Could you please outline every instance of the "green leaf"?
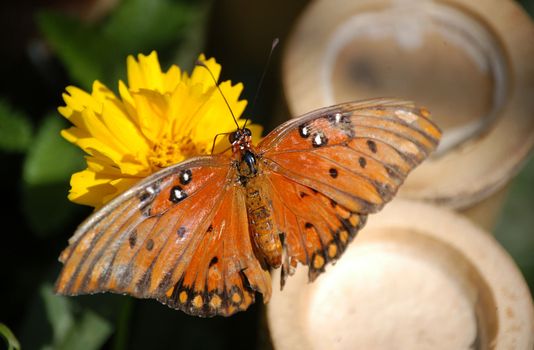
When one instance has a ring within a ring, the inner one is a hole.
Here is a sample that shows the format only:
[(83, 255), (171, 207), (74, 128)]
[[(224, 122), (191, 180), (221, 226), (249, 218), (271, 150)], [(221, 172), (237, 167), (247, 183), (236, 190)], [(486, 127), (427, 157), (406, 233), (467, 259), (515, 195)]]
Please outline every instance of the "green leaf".
[(86, 90), (90, 88), (93, 81), (97, 79), (102, 81), (109, 86), (114, 86), (118, 79), (125, 76), (124, 67), (127, 54), (148, 53), (153, 50), (163, 50), (179, 43), (188, 33), (188, 29), (191, 24), (198, 22), (199, 14), (205, 12), (204, 0), (195, 5), (187, 4), (182, 1), (160, 0), (145, 1), (141, 0), (123, 0), (118, 6), (107, 18), (100, 22), (89, 25), (78, 20), (50, 12), (41, 12), (37, 17), (37, 22), (41, 31), (65, 65), (71, 77)]
[(68, 299), (54, 294), (52, 288), (48, 283), (40, 287), (40, 295), (44, 302), (47, 317), (52, 327), (53, 339), (53, 343), (57, 344), (67, 337), (68, 333), (74, 326), (75, 322), (74, 317), (71, 312), (71, 306)]
[(125, 298), (120, 302), (120, 307), (117, 318), (116, 333), (115, 331), (113, 349), (116, 350), (127, 349), (128, 339), (129, 341), (130, 322), (133, 306), (134, 300), (131, 298)]
[(100, 79), (105, 76), (105, 63), (109, 61), (113, 51), (111, 45), (106, 42), (106, 38), (102, 37), (96, 28), (88, 25), (76, 19), (51, 12), (40, 12), (37, 16), (37, 24), (57, 54), (65, 65), (71, 76), (75, 81), (86, 89), (90, 87), (95, 79)]
[(52, 288), (48, 283), (41, 287), (40, 293), (45, 305), (46, 313), (53, 330), (53, 340), (49, 348), (59, 350), (85, 350), (99, 349), (112, 333), (112, 327), (111, 323), (93, 311), (87, 308), (77, 311), (73, 302), (66, 297), (55, 295)]
[(7, 103), (7, 102), (0, 100), (0, 149), (7, 151), (16, 152), (25, 151), (30, 143), (32, 132), (31, 125), (26, 115), (20, 111), (16, 110)]
[(167, 0), (154, 0), (150, 1), (140, 0), (125, 0), (115, 13), (110, 17), (108, 22), (104, 27), (104, 33), (122, 46), (126, 52), (134, 53), (139, 51), (150, 50), (176, 41), (181, 37), (184, 30), (196, 13), (195, 7), (189, 6), (179, 2), (174, 2)]
[(68, 201), (67, 197), (68, 185), (70, 177), (73, 173), (84, 168), (83, 152), (63, 139), (60, 135), (60, 130), (64, 128), (66, 123), (53, 113), (45, 119), (38, 132), (30, 148), (24, 164), (23, 175), (24, 182), (23, 193), (23, 211), (28, 219), (28, 223), (36, 234), (42, 236), (61, 232), (60, 228), (73, 217), (77, 217), (76, 212), (79, 208)]
[(206, 32), (208, 28), (208, 23), (211, 3), (206, 2), (203, 4), (199, 4), (191, 13), (189, 17), (189, 24), (183, 29), (183, 38), (180, 44), (179, 49), (175, 51), (171, 61), (180, 67), (189, 71), (194, 68), (194, 63), (205, 46)]
[(7, 350), (19, 350), (20, 348), (20, 344), (12, 332), (7, 326), (2, 323), (0, 323), (0, 336), (2, 336), (6, 341), (8, 346)]
[(86, 310), (80, 319), (70, 331), (62, 343), (57, 349), (74, 350), (78, 349), (83, 350), (99, 349), (111, 334), (112, 332), (112, 325), (97, 314), (89, 310)]
[(83, 156), (83, 152), (78, 148), (72, 145), (62, 138), (60, 134), (61, 130), (66, 128), (67, 124), (56, 113), (52, 113), (45, 118), (33, 142), (24, 166), (24, 179), (27, 184), (34, 185), (38, 185), (54, 183), (62, 183), (67, 182), (73, 172), (84, 168)]
[(526, 279), (531, 291), (534, 291), (534, 256), (532, 253), (534, 250), (534, 237), (533, 233), (534, 221), (534, 217), (532, 213), (534, 206), (534, 164), (534, 157), (530, 157), (525, 164), (521, 172), (515, 177), (511, 183), (507, 198), (503, 206), (499, 220), (494, 231), (496, 238), (510, 254), (521, 270)]

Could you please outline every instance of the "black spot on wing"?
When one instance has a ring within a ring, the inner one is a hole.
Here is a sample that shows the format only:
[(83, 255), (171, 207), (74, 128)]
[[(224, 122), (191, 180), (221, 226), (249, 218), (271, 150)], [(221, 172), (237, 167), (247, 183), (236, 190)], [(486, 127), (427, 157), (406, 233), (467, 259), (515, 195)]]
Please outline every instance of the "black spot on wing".
[(371, 151), (372, 153), (376, 153), (377, 151), (377, 147), (376, 143), (372, 140), (367, 140), (367, 142), (366, 142), (368, 147)]
[(130, 234), (128, 239), (130, 248), (134, 249), (133, 248), (135, 247), (137, 240), (137, 231), (135, 230), (133, 230)]
[(367, 162), (365, 158), (363, 157), (359, 157), (358, 161), (361, 168), (365, 168), (367, 164)]
[(310, 135), (310, 129), (308, 124), (306, 123), (302, 123), (304, 124), (299, 125), (298, 129), (299, 131), (299, 135), (303, 138), (308, 138)]
[(349, 114), (345, 113), (336, 112), (331, 114), (326, 117), (331, 124), (331, 125), (340, 130), (350, 137), (354, 137), (354, 132), (352, 127), (352, 123)]
[(171, 188), (169, 200), (174, 203), (178, 203), (185, 199), (187, 197), (187, 193), (183, 190), (181, 186), (175, 186)]
[(329, 174), (333, 179), (334, 177), (334, 179), (338, 177), (338, 170), (334, 168), (330, 168), (329, 170)]
[(312, 135), (312, 146), (318, 148), (318, 147), (322, 147), (328, 144), (328, 139), (325, 134), (321, 131), (318, 131)]
[(148, 239), (146, 243), (146, 246), (145, 246), (148, 251), (151, 251), (154, 247), (154, 243), (153, 239)]
[(179, 175), (179, 180), (182, 185), (186, 185), (190, 183), (192, 179), (192, 171), (189, 169), (185, 169), (181, 171)]
[(209, 267), (210, 268), (214, 265), (218, 263), (218, 257), (214, 257), (210, 260)]
[(178, 227), (177, 234), (179, 238), (183, 238), (186, 232), (186, 228), (183, 226), (182, 225), (179, 229)]

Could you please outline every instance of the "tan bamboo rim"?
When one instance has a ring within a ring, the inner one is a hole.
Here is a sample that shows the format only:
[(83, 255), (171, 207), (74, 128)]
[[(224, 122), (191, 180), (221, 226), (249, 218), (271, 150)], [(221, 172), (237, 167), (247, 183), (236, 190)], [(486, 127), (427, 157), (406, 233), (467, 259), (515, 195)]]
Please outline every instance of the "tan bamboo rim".
[[(308, 284), (306, 269), (299, 267), (295, 276), (289, 278), (283, 291), (274, 288), (274, 294), (267, 308), (267, 320), (275, 349), (411, 349), (459, 349), (463, 348), (530, 349), (534, 347), (534, 313), (531, 295), (521, 274), (509, 256), (492, 237), (468, 220), (446, 208), (408, 200), (396, 199), (380, 213), (369, 218), (368, 224), (348, 247), (343, 256), (314, 282)], [(279, 275), (274, 274), (274, 286), (279, 283)]]
[(531, 61), (534, 56), (534, 23), (514, 1), (490, 0), (475, 1), (463, 0), (406, 0), (402, 1), (368, 0), (319, 0), (311, 3), (298, 21), (286, 46), (283, 65), (284, 89), (288, 105), (293, 115), (299, 115), (312, 109), (347, 100), (392, 95), (409, 98), (428, 107), (445, 132), (441, 147), (434, 157), (422, 165), (410, 176), (400, 192), (401, 196), (434, 202), (456, 208), (467, 208), (490, 196), (504, 186), (521, 166), (534, 144), (534, 66)]

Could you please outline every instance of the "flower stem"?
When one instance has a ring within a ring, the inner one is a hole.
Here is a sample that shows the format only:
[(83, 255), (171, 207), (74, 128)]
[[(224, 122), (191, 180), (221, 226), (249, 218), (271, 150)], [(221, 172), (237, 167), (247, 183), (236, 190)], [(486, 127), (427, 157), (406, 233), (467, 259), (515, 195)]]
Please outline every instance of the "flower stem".
[(126, 296), (122, 302), (117, 320), (116, 332), (113, 345), (113, 350), (126, 350), (128, 347), (129, 327), (133, 306), (133, 299)]

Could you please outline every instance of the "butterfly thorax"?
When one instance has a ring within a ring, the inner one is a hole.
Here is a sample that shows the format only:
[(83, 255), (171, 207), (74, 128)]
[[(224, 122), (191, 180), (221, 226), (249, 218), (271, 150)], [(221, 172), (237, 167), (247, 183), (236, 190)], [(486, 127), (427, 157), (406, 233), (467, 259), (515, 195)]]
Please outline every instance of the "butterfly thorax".
[(252, 139), (250, 130), (246, 128), (240, 129), (230, 134), (229, 138), (232, 148), (234, 159), (234, 163), (238, 171), (239, 177), (239, 182), (244, 186), (246, 185), (249, 179), (257, 175), (258, 171), (257, 164), (257, 155), (252, 145), (251, 141)]
[(251, 135), (250, 130), (246, 129), (236, 131), (230, 135), (235, 162), (239, 178), (238, 183), (245, 188), (245, 200), (251, 237), (257, 249), (261, 254), (266, 262), (273, 267), (279, 267), (281, 263), (281, 258), (282, 248), (280, 239), (278, 229), (274, 223), (273, 215), (273, 211), (269, 200), (270, 196), (269, 189), (261, 171), (257, 153), (251, 143)]

